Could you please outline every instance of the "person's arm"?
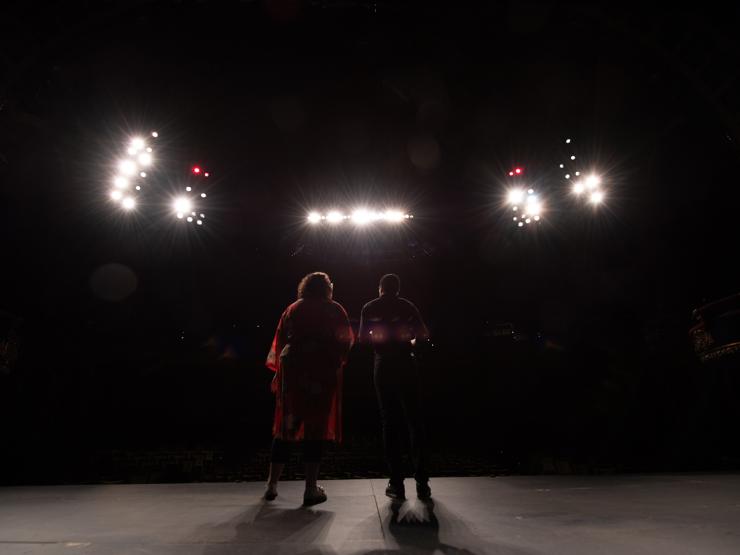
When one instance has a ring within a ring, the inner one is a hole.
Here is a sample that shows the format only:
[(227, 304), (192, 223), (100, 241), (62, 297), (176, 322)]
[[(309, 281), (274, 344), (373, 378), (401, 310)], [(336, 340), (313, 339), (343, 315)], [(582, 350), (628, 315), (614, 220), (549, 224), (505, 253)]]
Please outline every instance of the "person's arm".
[(429, 331), (421, 316), (419, 311), (415, 305), (411, 304), (414, 316), (413, 320), (414, 324), (413, 326), (416, 343), (428, 341), (430, 336)]
[(277, 393), (278, 383), (278, 374), (280, 358), (280, 354), (285, 344), (284, 335), (284, 321), (286, 316), (287, 310), (281, 315), (273, 340), (271, 347), (266, 360), (266, 366), (275, 373), (271, 385), (271, 389), (273, 393)]
[(361, 312), (359, 328), (358, 333), (358, 343), (362, 345), (369, 345), (371, 340), (367, 323), (367, 317), (366, 310), (367, 306), (364, 306)]

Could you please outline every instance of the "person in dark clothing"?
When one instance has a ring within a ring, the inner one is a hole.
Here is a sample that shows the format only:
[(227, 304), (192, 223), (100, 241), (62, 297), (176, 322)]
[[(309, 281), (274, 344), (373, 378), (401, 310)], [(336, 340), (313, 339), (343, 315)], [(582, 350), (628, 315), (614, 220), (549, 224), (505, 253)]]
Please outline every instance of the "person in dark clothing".
[(409, 300), (399, 297), (400, 280), (396, 274), (387, 274), (380, 279), (379, 298), (369, 302), (362, 309), (359, 332), (359, 343), (372, 346), (374, 353), (374, 382), (381, 415), (384, 446), (390, 472), (390, 480), (385, 494), (396, 499), (405, 499), (404, 476), (402, 460), (400, 435), (405, 427), (409, 429), (413, 464), (418, 498), (425, 499), (432, 497), (426, 467), (427, 449), (417, 366), (413, 351), (416, 344), (428, 341), (429, 333), (416, 307)]

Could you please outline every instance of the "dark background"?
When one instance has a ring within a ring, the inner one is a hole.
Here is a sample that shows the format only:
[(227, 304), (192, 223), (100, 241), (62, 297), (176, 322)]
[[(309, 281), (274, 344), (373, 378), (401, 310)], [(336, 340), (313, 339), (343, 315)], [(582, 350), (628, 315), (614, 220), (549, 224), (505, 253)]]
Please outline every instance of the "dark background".
[[(297, 282), (307, 271), (328, 271), (356, 327), (361, 305), (376, 295), (377, 280), (386, 271), (401, 274), (402, 293), (417, 304), (431, 329), (434, 345), (421, 361), (436, 473), (645, 471), (738, 468), (735, 361), (701, 365), (688, 338), (693, 308), (738, 291), (736, 183), (740, 168), (740, 57), (737, 8), (706, 5), (665, 11), (628, 4), (490, 2), (484, 7), (405, 2), (286, 2), (217, 2), (2, 4), (1, 13), (0, 155), (1, 309), (5, 311), (3, 334), (18, 334), (19, 360), (2, 372), (3, 483), (117, 480), (257, 479), (265, 476), (271, 419), (270, 373), (263, 365), (280, 311), (294, 299)], [(123, 214), (107, 200), (112, 162), (129, 136), (159, 131), (152, 183), (165, 192), (195, 181), (189, 170), (196, 163), (210, 171), (206, 225), (199, 229), (176, 220), (156, 194), (132, 214)], [(323, 465), (329, 477), (383, 472), (378, 452), (379, 428), (368, 354), (356, 349), (345, 372), (345, 443)], [(334, 231), (305, 225), (307, 210), (361, 204), (403, 206), (416, 217), (400, 228)], [(548, 199), (548, 212), (537, 228), (516, 229), (502, 205), (509, 171), (516, 164)], [(573, 153), (605, 177), (608, 201), (597, 211), (570, 200), (558, 164), (568, 153), (564, 138), (573, 138)]]

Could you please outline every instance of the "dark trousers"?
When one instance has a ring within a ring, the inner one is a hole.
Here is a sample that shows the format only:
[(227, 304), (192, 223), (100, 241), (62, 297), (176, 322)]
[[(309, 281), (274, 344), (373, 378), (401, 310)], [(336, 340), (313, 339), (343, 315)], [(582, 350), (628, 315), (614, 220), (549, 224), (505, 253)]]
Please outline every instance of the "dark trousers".
[(428, 482), (426, 435), (422, 407), (418, 373), (415, 361), (410, 355), (388, 356), (375, 355), (374, 380), (380, 411), (385, 452), (390, 472), (390, 481), (395, 484), (401, 484), (405, 475), (401, 450), (401, 434), (408, 430), (411, 450), (411, 456), (414, 467), (414, 478), (419, 482)]
[(296, 444), (302, 444), (303, 452), (303, 463), (317, 463), (321, 461), (324, 449), (324, 440), (306, 440), (301, 442), (285, 441), (274, 437), (271, 452), (271, 463), (288, 463), (291, 451)]

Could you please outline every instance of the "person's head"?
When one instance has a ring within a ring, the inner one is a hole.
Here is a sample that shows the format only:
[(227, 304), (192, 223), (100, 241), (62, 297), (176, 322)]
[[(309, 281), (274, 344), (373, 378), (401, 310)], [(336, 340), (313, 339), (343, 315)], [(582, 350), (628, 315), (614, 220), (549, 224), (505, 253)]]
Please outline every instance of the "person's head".
[(400, 278), (395, 274), (385, 274), (381, 279), (379, 285), (379, 295), (388, 295), (397, 296), (400, 291)]
[(299, 283), (297, 292), (299, 299), (324, 299), (331, 300), (333, 291), (333, 285), (328, 275), (323, 272), (314, 272), (306, 275)]

